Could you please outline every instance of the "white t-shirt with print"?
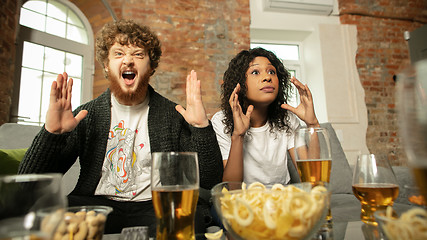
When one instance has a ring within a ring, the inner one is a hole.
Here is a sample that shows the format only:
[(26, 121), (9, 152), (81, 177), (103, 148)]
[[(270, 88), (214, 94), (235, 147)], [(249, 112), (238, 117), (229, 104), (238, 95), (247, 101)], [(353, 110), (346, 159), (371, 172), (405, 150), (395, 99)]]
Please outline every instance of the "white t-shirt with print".
[[(243, 146), (243, 159), (244, 163), (243, 176), (243, 181), (249, 184), (257, 181), (267, 185), (278, 183), (286, 184), (291, 180), (287, 166), (287, 150), (294, 148), (294, 133), (296, 128), (299, 127), (299, 121), (293, 113), (289, 113), (289, 119), (290, 125), (289, 134), (286, 130), (280, 131), (270, 132), (270, 126), (267, 122), (264, 126), (257, 128), (250, 128), (246, 134)], [(231, 145), (231, 134), (225, 134), (224, 131), (225, 126), (222, 122), (224, 115), (223, 110), (214, 114), (211, 121), (217, 137), (223, 159), (227, 161)]]
[(151, 200), (150, 174), (151, 168), (151, 154), (148, 127), (149, 96), (147, 96), (143, 103), (133, 106), (128, 106), (120, 104), (112, 94), (111, 101), (112, 105), (111, 110), (111, 122), (105, 158), (102, 169), (102, 175), (95, 192), (95, 195), (103, 195), (111, 199), (121, 201), (140, 201)]

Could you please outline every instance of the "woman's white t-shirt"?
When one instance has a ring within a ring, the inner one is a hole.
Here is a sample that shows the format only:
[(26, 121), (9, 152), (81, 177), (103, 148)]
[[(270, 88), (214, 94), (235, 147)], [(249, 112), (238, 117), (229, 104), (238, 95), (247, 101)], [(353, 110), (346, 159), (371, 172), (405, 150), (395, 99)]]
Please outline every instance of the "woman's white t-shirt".
[[(246, 183), (260, 182), (266, 185), (269, 185), (277, 183), (286, 184), (291, 180), (287, 166), (287, 150), (294, 148), (294, 133), (296, 128), (299, 127), (299, 121), (293, 113), (289, 113), (289, 120), (290, 128), (288, 133), (286, 130), (280, 131), (270, 132), (270, 126), (267, 122), (264, 126), (257, 128), (249, 128), (245, 136), (243, 148), (243, 158), (244, 162), (243, 177), (243, 181)], [(225, 126), (222, 121), (224, 117), (223, 111), (215, 113), (211, 120), (214, 129), (216, 133), (222, 156), (224, 160), (228, 159), (231, 143), (231, 134), (225, 134), (224, 131)]]

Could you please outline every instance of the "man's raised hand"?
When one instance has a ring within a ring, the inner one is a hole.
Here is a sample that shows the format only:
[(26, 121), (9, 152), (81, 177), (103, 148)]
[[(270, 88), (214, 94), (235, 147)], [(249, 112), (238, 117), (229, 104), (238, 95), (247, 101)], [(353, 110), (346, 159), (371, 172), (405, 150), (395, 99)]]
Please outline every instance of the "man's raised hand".
[(56, 80), (52, 83), (51, 88), (49, 105), (46, 117), (45, 129), (51, 133), (59, 134), (72, 131), (77, 125), (87, 114), (87, 110), (81, 110), (74, 118), (72, 111), (71, 101), (73, 80), (70, 78), (67, 83), (68, 76), (65, 72), (63, 74), (59, 74)]
[(181, 105), (177, 105), (175, 108), (184, 118), (190, 125), (201, 128), (209, 126), (209, 121), (206, 114), (205, 109), (203, 105), (201, 93), (201, 85), (200, 80), (197, 79), (197, 74), (193, 69), (189, 75), (187, 75), (186, 86), (186, 110)]

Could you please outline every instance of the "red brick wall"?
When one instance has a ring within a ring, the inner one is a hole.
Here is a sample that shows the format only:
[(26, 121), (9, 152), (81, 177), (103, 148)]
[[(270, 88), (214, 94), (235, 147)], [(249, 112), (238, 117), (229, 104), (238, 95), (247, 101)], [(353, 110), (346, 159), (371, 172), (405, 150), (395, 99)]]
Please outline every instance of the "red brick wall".
[[(157, 33), (162, 42), (163, 53), (159, 67), (151, 80), (153, 87), (161, 93), (177, 103), (185, 104), (185, 85), (186, 75), (193, 69), (197, 71), (199, 78), (202, 82), (203, 97), (209, 117), (218, 110), (221, 79), (229, 61), (240, 50), (249, 48), (250, 40), (249, 26), (250, 22), (249, 0), (230, 1), (226, 0), (194, 0), (162, 1), (142, 0), (138, 1), (126, 0), (107, 0), (118, 18), (128, 18), (137, 20), (149, 26)], [(90, 1), (72, 0), (88, 17), (95, 33), (104, 24), (106, 9), (96, 5)], [(96, 64), (96, 74), (94, 82), (94, 97), (98, 96), (108, 87), (108, 83), (103, 77), (99, 64)]]
[[(250, 22), (249, 0), (177, 0), (173, 1), (165, 0), (138, 0), (106, 0), (119, 18), (131, 18), (150, 26), (159, 36), (163, 43), (163, 54), (160, 65), (150, 83), (161, 93), (180, 104), (185, 104), (185, 83), (186, 75), (194, 68), (197, 72), (202, 84), (203, 97), (209, 117), (218, 110), (221, 79), (230, 59), (241, 50), (249, 48), (250, 40), (249, 26)], [(9, 121), (9, 112), (13, 87), (13, 75), (15, 50), (14, 46), (16, 26), (20, 5), (16, 0), (2, 0), (2, 7), (0, 11), (0, 19), (1, 29), (11, 34), (0, 34), (0, 125)], [(95, 34), (107, 22), (113, 19), (101, 0), (71, 0), (87, 17)], [(94, 97), (100, 95), (108, 86), (108, 82), (104, 78), (99, 63), (95, 63), (95, 71), (93, 93)]]
[(1, 0), (0, 17), (0, 29), (2, 30), (2, 34), (0, 34), (0, 126), (4, 123), (9, 121), (10, 107), (12, 99), (13, 81), (12, 82), (13, 77), (15, 57), (15, 36), (17, 21), (17, 16), (16, 14), (18, 6), (17, 0)]
[(393, 77), (409, 64), (409, 55), (408, 46), (403, 36), (405, 31), (411, 31), (427, 23), (427, 2), (423, 0), (380, 0), (376, 1), (368, 0), (339, 0), (340, 20), (342, 24), (353, 24), (357, 26), (357, 32), (358, 48), (356, 58), (356, 63), (362, 85), (365, 90), (365, 98), (368, 114), (367, 145), (371, 153), (387, 156), (392, 165), (406, 165), (407, 161), (398, 131), (397, 110), (395, 106), (395, 84)]

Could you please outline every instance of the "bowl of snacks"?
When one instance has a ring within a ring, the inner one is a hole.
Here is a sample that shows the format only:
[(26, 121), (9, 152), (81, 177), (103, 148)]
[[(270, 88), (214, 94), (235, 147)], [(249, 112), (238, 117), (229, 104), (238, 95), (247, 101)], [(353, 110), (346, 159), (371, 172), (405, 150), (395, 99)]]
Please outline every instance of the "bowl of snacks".
[(287, 185), (276, 184), (272, 186), (265, 186), (260, 183), (254, 183), (247, 185), (241, 182), (224, 182), (217, 185), (211, 190), (214, 206), (227, 232), (235, 239), (252, 239), (256, 240), (263, 239), (310, 239), (311, 236), (318, 231), (320, 227), (325, 220), (330, 193), (324, 186), (318, 186), (312, 187), (311, 183), (303, 183)]
[[(53, 238), (54, 240), (59, 239), (75, 240), (98, 239), (102, 239), (103, 234), (106, 220), (108, 215), (113, 209), (107, 206), (77, 206), (75, 207), (70, 207), (66, 208), (62, 215), (62, 219), (55, 231)], [(49, 217), (53, 217), (52, 215), (48, 215), (44, 220), (49, 223)]]
[(401, 213), (395, 212), (390, 205), (386, 210), (376, 211), (374, 214), (375, 218), (378, 223), (381, 232), (385, 240), (417, 239), (427, 239), (427, 211), (425, 208), (415, 207)]

